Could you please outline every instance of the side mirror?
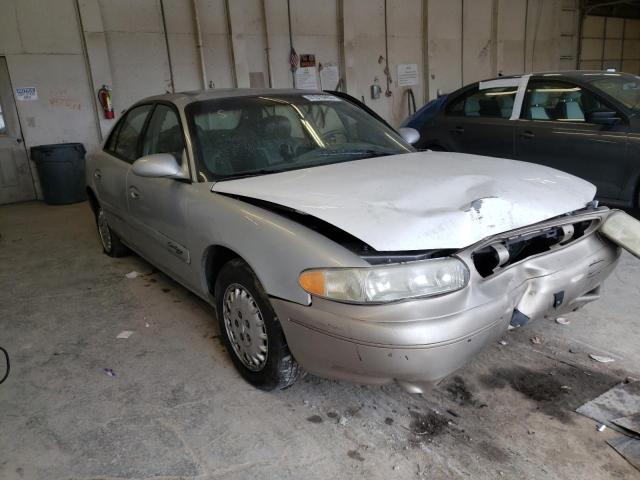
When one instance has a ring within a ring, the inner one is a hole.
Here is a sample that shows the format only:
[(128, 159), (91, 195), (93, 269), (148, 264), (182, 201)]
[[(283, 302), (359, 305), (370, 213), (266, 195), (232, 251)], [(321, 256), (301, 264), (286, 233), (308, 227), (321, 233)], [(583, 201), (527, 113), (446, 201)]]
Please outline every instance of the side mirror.
[(189, 178), (188, 176), (178, 164), (173, 155), (166, 153), (160, 153), (158, 154), (151, 154), (140, 158), (133, 163), (132, 169), (133, 173), (141, 177), (162, 178), (169, 178), (185, 180)]
[(621, 119), (616, 112), (612, 111), (595, 111), (587, 115), (587, 122), (589, 123), (603, 125), (614, 125), (620, 122)]
[(419, 141), (420, 137), (420, 133), (416, 129), (408, 127), (403, 127), (399, 129), (399, 133), (406, 142), (413, 145)]

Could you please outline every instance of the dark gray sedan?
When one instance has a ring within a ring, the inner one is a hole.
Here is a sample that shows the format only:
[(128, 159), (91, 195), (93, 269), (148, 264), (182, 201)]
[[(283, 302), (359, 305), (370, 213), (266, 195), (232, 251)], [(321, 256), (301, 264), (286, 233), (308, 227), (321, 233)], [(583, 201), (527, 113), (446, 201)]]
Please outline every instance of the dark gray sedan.
[(624, 73), (595, 71), (566, 71), (497, 78), (472, 84), (429, 103), (404, 122), (403, 126), (415, 128), (422, 134), (418, 148), (461, 152), (521, 160), (550, 166), (586, 179), (597, 186), (597, 198), (607, 203), (624, 207), (640, 207), (640, 77)]

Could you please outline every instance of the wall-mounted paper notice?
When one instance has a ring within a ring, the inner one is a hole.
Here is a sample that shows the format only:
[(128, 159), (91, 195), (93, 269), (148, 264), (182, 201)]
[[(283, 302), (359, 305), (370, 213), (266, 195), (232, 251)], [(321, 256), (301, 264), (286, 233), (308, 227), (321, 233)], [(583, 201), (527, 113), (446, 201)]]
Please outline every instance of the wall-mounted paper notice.
[(38, 95), (36, 87), (19, 87), (15, 89), (16, 95), (16, 99), (19, 101), (33, 101), (38, 100)]
[(336, 90), (339, 80), (339, 71), (337, 65), (327, 64), (323, 64), (320, 73), (320, 81), (322, 90)]
[(316, 67), (301, 67), (296, 70), (295, 75), (295, 88), (299, 89), (318, 90), (317, 72)]
[(418, 64), (399, 64), (397, 67), (398, 82), (398, 86), (400, 87), (418, 85)]

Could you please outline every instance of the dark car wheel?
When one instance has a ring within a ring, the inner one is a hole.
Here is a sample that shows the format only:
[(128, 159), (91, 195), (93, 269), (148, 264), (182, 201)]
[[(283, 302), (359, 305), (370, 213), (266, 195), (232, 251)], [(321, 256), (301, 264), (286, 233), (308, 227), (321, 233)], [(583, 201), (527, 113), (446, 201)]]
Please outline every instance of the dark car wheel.
[(233, 259), (222, 267), (215, 288), (216, 309), (220, 331), (235, 367), (245, 379), (254, 386), (263, 390), (269, 390), (286, 388), (295, 382), (300, 372), (299, 366), (289, 351), (281, 326), (265, 292), (257, 278), (246, 262), (240, 259)]
[(100, 239), (102, 244), (104, 253), (112, 257), (121, 257), (126, 255), (129, 253), (129, 249), (125, 246), (115, 232), (112, 231), (108, 224), (106, 216), (103, 209), (99, 206), (96, 211), (96, 222)]

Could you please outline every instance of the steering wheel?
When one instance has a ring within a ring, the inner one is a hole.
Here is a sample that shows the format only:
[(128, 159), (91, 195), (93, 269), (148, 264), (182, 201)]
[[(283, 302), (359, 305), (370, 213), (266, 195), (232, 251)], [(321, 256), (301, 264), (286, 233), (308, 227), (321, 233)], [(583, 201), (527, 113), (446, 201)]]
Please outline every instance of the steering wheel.
[[(330, 144), (344, 143), (347, 139), (346, 134), (343, 129), (333, 129), (325, 132), (321, 134), (321, 138), (326, 141)], [(336, 137), (341, 137), (345, 140), (340, 143)]]

